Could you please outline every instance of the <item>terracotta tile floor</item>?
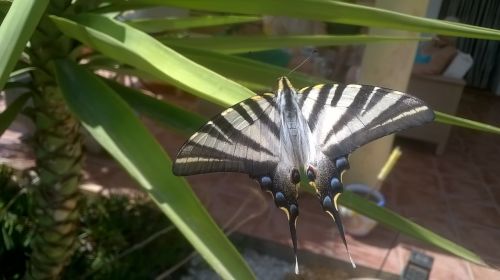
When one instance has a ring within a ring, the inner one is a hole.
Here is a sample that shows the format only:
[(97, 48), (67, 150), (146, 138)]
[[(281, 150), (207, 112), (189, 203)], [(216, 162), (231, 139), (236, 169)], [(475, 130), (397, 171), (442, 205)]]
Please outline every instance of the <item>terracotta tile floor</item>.
[[(387, 200), (387, 207), (444, 236), (466, 247), (481, 256), (491, 267), (478, 266), (452, 256), (440, 250), (403, 236), (397, 236), (394, 232), (379, 226), (368, 236), (361, 238), (347, 237), (352, 255), (357, 264), (398, 274), (403, 270), (412, 248), (417, 248), (435, 257), (431, 279), (500, 279), (500, 242), (500, 136), (477, 132), (459, 128), (453, 128), (446, 152), (437, 158), (433, 153), (433, 147), (424, 143), (401, 140), (397, 140), (404, 154), (382, 188)], [(242, 233), (290, 246), (288, 226), (284, 213), (275, 208), (269, 195), (262, 193), (259, 187), (245, 175), (235, 174), (208, 174), (188, 178), (199, 197), (220, 224), (230, 231), (236, 229)], [(323, 213), (315, 197), (303, 193), (300, 199), (300, 218), (298, 222), (299, 249), (347, 261), (347, 255), (331, 218)], [(89, 154), (87, 161), (87, 181), (119, 189), (132, 189), (137, 186), (121, 169), (106, 156)], [(500, 99), (476, 93), (464, 94), (459, 115), (500, 126)], [(13, 163), (20, 168), (33, 165), (29, 149), (18, 140), (24, 129), (22, 125), (16, 124), (0, 138), (0, 161)], [(174, 135), (148, 120), (145, 121), (172, 156), (182, 144), (186, 136)], [(292, 252), (290, 248), (290, 261), (292, 261)], [(387, 255), (387, 260), (383, 265), (383, 259)]]

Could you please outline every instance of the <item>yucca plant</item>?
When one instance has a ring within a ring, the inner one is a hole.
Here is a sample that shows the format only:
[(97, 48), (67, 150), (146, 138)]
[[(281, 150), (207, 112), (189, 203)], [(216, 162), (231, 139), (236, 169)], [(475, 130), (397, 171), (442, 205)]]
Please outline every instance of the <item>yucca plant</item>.
[[(130, 173), (212, 267), (224, 278), (252, 279), (253, 275), (238, 253), (206, 212), (183, 178), (172, 176), (170, 158), (136, 117), (131, 107), (171, 127), (186, 132), (192, 132), (204, 122), (203, 118), (147, 96), (136, 90), (97, 77), (90, 70), (103, 69), (150, 78), (173, 85), (198, 97), (223, 106), (229, 106), (254, 94), (240, 83), (255, 89), (268, 89), (275, 79), (288, 71), (281, 68), (231, 55), (240, 52), (304, 45), (332, 45), (340, 43), (365, 43), (384, 40), (401, 40), (416, 39), (360, 36), (296, 36), (273, 38), (232, 38), (178, 39), (173, 36), (163, 36), (158, 40), (144, 32), (173, 34), (175, 30), (256, 20), (262, 15), (281, 15), (366, 26), (382, 27), (466, 37), (499, 40), (500, 32), (484, 28), (420, 18), (342, 1), (310, 0), (199, 1), (191, 0), (100, 1), (56, 0), (0, 1), (0, 16), (4, 17), (0, 30), (0, 89), (23, 88), (27, 93), (15, 100), (0, 117), (0, 128), (4, 131), (23, 107), (27, 100), (32, 100), (33, 108), (28, 111), (37, 129), (33, 142), (36, 158), (37, 181), (31, 194), (35, 203), (32, 212), (38, 223), (27, 273), (27, 278), (40, 279), (57, 278), (74, 250), (78, 223), (79, 187), (83, 156), (80, 124)], [(387, 210), (376, 207), (371, 203), (349, 192), (342, 196), (341, 203), (403, 233), (430, 243), (470, 261), (482, 264), (481, 259), (471, 252)], [(144, 19), (122, 23), (116, 16), (126, 11), (148, 7), (177, 7), (219, 13), (219, 16), (157, 20)], [(437, 121), (500, 134), (498, 128), (436, 112)], [(322, 80), (294, 72), (290, 77), (298, 87)], [(30, 73), (29, 83), (21, 83), (15, 78), (24, 73)], [(89, 47), (96, 52), (84, 56), (82, 45)], [(78, 63), (85, 57), (86, 64)]]

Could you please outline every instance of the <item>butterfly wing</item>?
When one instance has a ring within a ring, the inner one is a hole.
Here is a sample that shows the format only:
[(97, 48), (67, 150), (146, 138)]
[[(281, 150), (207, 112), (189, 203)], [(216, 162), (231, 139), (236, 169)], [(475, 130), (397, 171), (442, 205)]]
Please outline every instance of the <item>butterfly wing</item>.
[(253, 177), (263, 176), (274, 170), (279, 159), (275, 151), (279, 151), (279, 129), (277, 125), (279, 114), (276, 104), (276, 100), (274, 94), (264, 94), (247, 99), (229, 108), (214, 118), (206, 124), (185, 143), (178, 153), (173, 166), (173, 174), (182, 176), (213, 172), (239, 172), (246, 173)]
[(404, 93), (380, 87), (357, 85), (330, 84), (307, 87), (299, 91), (299, 106), (309, 126), (318, 150), (314, 162), (310, 163), (314, 168), (307, 171), (310, 182), (315, 189), (324, 211), (330, 214), (337, 225), (340, 235), (348, 253), (351, 264), (355, 266), (349, 252), (337, 203), (337, 199), (343, 190), (342, 177), (342, 172), (348, 168), (347, 155), (357, 148), (371, 141), (386, 135), (431, 121), (434, 117), (434, 113), (420, 100)]
[(357, 148), (380, 137), (429, 122), (434, 119), (434, 112), (426, 106), (424, 102), (410, 95), (390, 89), (372, 86), (351, 84), (352, 85), (335, 84), (307, 87), (300, 90), (299, 105), (322, 152), (333, 160), (337, 157), (347, 155)]

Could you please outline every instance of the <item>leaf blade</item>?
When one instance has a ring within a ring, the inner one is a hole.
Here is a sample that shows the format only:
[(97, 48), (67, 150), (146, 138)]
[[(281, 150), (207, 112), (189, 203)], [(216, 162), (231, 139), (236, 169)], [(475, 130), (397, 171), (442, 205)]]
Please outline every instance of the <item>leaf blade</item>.
[(53, 16), (50, 17), (63, 33), (88, 45), (119, 62), (126, 63), (151, 74), (160, 80), (165, 81), (204, 99), (223, 105), (229, 102), (233, 104), (243, 100), (249, 96), (254, 95), (251, 91), (232, 81), (187, 59), (182, 55), (167, 47), (148, 35), (125, 24), (99, 15), (83, 14), (71, 19)]
[[(175, 47), (176, 50), (195, 62), (200, 64), (230, 78), (235, 81), (253, 84), (270, 91), (275, 85), (277, 78), (282, 76), (287, 75), (295, 86), (300, 87), (316, 83), (329, 83), (326, 79), (315, 77), (297, 72), (290, 73), (290, 69), (277, 66), (242, 57), (213, 52), (196, 48), (179, 47)], [(225, 102), (223, 105), (227, 107), (235, 103)], [(248, 94), (247, 98), (252, 96)]]
[(122, 85), (116, 82), (109, 80), (105, 80), (106, 83), (128, 103), (136, 110), (153, 119), (158, 121), (169, 128), (173, 128), (180, 132), (187, 134), (190, 134), (197, 130), (208, 121), (208, 120), (198, 115), (168, 103), (142, 93), (139, 91)]
[(224, 278), (237, 278), (252, 279), (253, 276), (241, 257), (213, 221), (196, 197), (188, 187), (184, 179), (174, 176), (171, 172), (171, 162), (165, 152), (135, 116), (132, 110), (102, 81), (73, 62), (66, 60), (55, 61), (55, 70), (58, 83), (70, 109), (76, 115), (91, 134), (127, 171), (147, 191), (162, 210), (215, 270)]
[(442, 237), (419, 225), (383, 207), (381, 207), (349, 191), (345, 191), (340, 197), (339, 202), (343, 205), (376, 221), (400, 232), (416, 239), (433, 245), (471, 262), (482, 265), (485, 264), (483, 260), (473, 252), (447, 239)]
[(288, 1), (272, 0), (237, 1), (227, 0), (214, 0), (210, 1), (188, 0), (131, 0), (132, 3), (140, 2), (144, 4), (170, 6), (199, 10), (236, 13), (255, 15), (261, 14), (294, 17), (323, 21), (374, 27), (390, 28), (420, 32), (426, 32), (454, 36), (484, 39), (500, 40), (500, 32), (494, 29), (482, 28), (464, 24), (460, 24), (437, 20), (423, 18), (363, 5), (355, 4), (345, 1), (307, 0), (292, 0)]
[(0, 61), (0, 89), (3, 88), (9, 76), (29, 39), (34, 31), (48, 4), (49, 0), (27, 0), (23, 1), (14, 1), (11, 6), (0, 27), (0, 53), (3, 57)]
[(476, 130), (486, 132), (497, 134), (500, 134), (500, 128), (495, 126), (475, 121), (463, 118), (436, 111), (435, 112), (435, 121), (440, 123), (452, 125), (467, 128)]
[(29, 93), (25, 93), (20, 96), (6, 108), (6, 110), (1, 113), (0, 114), (0, 136), (2, 136), (5, 131), (11, 124), (15, 119), (19, 113), (20, 113), (28, 99), (30, 98), (30, 94)]
[(285, 48), (290, 48), (308, 46), (330, 46), (352, 44), (381, 43), (386, 42), (399, 42), (421, 40), (427, 40), (427, 38), (411, 37), (360, 35), (307, 35), (303, 36), (236, 36), (214, 37), (202, 37), (198, 38), (194, 37), (186, 38), (160, 37), (159, 40), (165, 44), (174, 47), (184, 47), (203, 46), (203, 49), (229, 54)]
[(227, 16), (201, 16), (197, 17), (175, 18), (164, 18), (156, 19), (158, 18), (146, 19), (137, 19), (125, 21), (128, 24), (138, 29), (148, 33), (155, 33), (180, 30), (194, 28), (217, 26), (252, 22), (260, 20), (260, 17), (248, 16), (240, 16), (231, 15)]

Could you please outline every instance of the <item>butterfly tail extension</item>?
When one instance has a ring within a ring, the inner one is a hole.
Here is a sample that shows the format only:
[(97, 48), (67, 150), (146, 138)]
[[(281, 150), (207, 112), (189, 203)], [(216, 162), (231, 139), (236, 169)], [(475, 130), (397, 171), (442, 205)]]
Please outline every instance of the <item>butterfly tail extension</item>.
[(278, 192), (274, 194), (276, 204), (280, 209), (284, 211), (287, 217), (289, 223), (289, 227), (295, 260), (295, 274), (299, 275), (299, 270), (297, 252), (297, 243), (296, 224), (299, 213), (298, 203), (294, 202), (290, 202), (290, 200), (285, 198), (284, 192)]
[[(297, 201), (298, 193), (298, 185), (300, 182), (300, 174), (298, 169), (279, 165), (273, 176), (264, 176), (259, 179), (260, 186), (265, 191), (269, 191), (272, 195), (275, 203), (277, 207), (284, 211), (288, 219), (295, 260), (295, 273), (299, 274), (298, 260), (297, 255), (297, 243), (296, 224), (299, 213), (299, 209)], [(288, 170), (292, 170), (289, 173)]]
[(323, 205), (324, 211), (331, 215), (333, 219), (336, 224), (339, 231), (339, 233), (344, 244), (350, 261), (353, 268), (356, 268), (356, 265), (351, 256), (347, 243), (345, 236), (344, 230), (340, 215), (338, 209), (331, 202), (331, 198), (330, 200), (324, 199), (328, 201), (325, 203), (324, 201)]
[(295, 260), (295, 266), (294, 270), (297, 275), (299, 274), (299, 270), (297, 252), (297, 242), (296, 227), (296, 223), (298, 215), (298, 208), (294, 205), (293, 204), (290, 208), (289, 223), (290, 232), (292, 241), (293, 249)]
[(318, 197), (324, 211), (328, 213), (333, 219), (338, 228), (342, 240), (344, 244), (353, 268), (357, 268), (350, 254), (345, 236), (344, 230), (338, 207), (338, 199), (343, 192), (342, 175), (349, 167), (347, 156), (340, 156), (333, 160), (324, 155), (320, 155), (316, 168), (308, 169), (308, 178), (317, 192)]

